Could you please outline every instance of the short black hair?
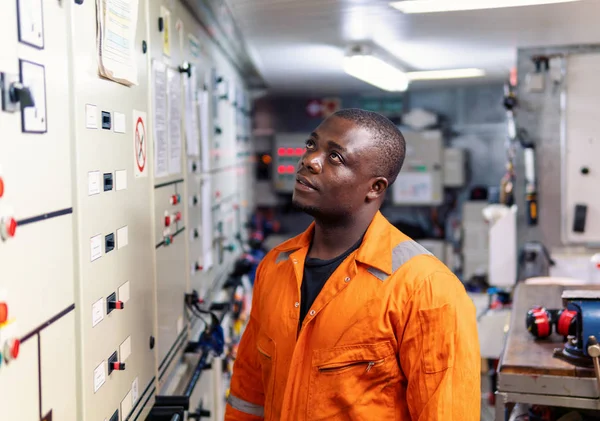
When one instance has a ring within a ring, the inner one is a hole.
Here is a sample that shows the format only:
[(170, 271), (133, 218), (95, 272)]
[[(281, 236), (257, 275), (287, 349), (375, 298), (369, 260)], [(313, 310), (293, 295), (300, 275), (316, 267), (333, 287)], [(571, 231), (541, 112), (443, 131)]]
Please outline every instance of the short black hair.
[(331, 116), (333, 116), (354, 122), (355, 124), (371, 133), (374, 143), (377, 147), (378, 151), (378, 168), (373, 170), (379, 172), (373, 176), (384, 176), (388, 181), (389, 185), (393, 184), (397, 177), (402, 167), (405, 158), (406, 148), (406, 144), (405, 139), (401, 132), (395, 124), (386, 117), (378, 113), (356, 108), (350, 108), (337, 111)]

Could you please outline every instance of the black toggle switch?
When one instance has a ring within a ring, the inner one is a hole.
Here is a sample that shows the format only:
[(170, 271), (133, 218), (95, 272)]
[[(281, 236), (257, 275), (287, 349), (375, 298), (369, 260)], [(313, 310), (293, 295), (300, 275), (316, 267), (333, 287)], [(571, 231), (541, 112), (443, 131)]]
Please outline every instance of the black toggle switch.
[(215, 133), (219, 135), (222, 134), (222, 129), (220, 127), (216, 126), (215, 129)]
[(198, 198), (197, 196), (193, 196), (193, 197), (192, 201), (194, 206), (196, 206), (198, 203)]
[(164, 21), (163, 17), (159, 17), (158, 20), (158, 26), (159, 32), (162, 32), (164, 28)]
[(187, 62), (183, 62), (181, 66), (178, 67), (180, 73), (186, 73), (189, 79), (190, 76), (191, 78), (191, 67), (190, 63), (186, 61)]
[(109, 191), (113, 189), (113, 177), (112, 173), (105, 173), (103, 174), (104, 184), (104, 191)]
[(196, 238), (196, 240), (199, 236), (199, 232), (198, 229), (194, 229), (194, 233), (193, 234), (194, 238)]
[(110, 130), (111, 128), (111, 116), (110, 112), (104, 111), (101, 112), (102, 124), (102, 129)]
[(585, 232), (586, 219), (587, 215), (587, 205), (581, 204), (577, 204), (575, 207), (574, 214), (573, 231), (576, 232), (581, 233)]
[(105, 253), (107, 253), (113, 250), (114, 250), (115, 246), (114, 232), (105, 236)]
[(21, 82), (15, 82), (10, 85), (9, 92), (9, 97), (11, 102), (16, 103), (20, 103), (21, 109), (35, 106), (33, 96), (29, 88), (24, 86)]

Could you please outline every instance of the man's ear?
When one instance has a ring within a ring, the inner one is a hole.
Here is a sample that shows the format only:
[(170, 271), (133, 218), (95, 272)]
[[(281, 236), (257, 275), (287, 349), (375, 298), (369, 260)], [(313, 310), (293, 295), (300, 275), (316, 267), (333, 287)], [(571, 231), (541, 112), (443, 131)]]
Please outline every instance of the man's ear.
[(388, 182), (386, 178), (382, 177), (377, 178), (372, 180), (370, 189), (366, 196), (366, 200), (370, 202), (378, 199), (383, 197), (388, 186)]

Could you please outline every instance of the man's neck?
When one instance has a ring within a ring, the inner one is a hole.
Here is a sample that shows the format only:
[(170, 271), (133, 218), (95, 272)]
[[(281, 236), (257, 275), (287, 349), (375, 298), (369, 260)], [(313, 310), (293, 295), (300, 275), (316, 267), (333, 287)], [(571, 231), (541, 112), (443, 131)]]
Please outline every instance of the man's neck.
[(332, 259), (342, 254), (360, 240), (368, 228), (373, 218), (374, 217), (370, 216), (359, 218), (354, 218), (341, 224), (334, 225), (316, 220), (312, 243), (308, 257), (321, 259), (325, 260)]

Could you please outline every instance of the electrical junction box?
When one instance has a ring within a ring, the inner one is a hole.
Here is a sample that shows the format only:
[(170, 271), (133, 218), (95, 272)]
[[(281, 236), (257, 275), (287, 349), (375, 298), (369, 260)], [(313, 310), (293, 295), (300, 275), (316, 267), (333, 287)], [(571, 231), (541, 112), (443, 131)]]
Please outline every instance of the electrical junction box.
[(403, 133), (406, 140), (406, 157), (401, 171), (391, 188), (393, 204), (400, 206), (433, 205), (440, 205), (443, 201), (444, 171), (444, 157), (443, 140), (441, 131), (433, 130), (429, 131), (407, 131)]
[(466, 182), (466, 165), (467, 153), (465, 149), (459, 148), (445, 148), (444, 153), (443, 178), (445, 187), (463, 187)]
[(600, 241), (600, 197), (597, 193), (600, 185), (600, 166), (598, 162), (600, 155), (600, 123), (596, 111), (600, 105), (600, 82), (595, 71), (600, 65), (600, 53), (570, 55), (567, 59), (565, 106), (561, 116), (564, 129), (564, 153), (562, 157), (562, 175), (563, 179), (562, 194), (562, 240), (564, 244), (599, 245)]

